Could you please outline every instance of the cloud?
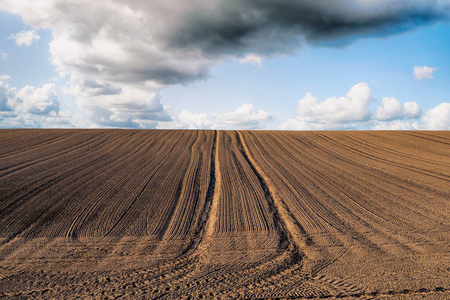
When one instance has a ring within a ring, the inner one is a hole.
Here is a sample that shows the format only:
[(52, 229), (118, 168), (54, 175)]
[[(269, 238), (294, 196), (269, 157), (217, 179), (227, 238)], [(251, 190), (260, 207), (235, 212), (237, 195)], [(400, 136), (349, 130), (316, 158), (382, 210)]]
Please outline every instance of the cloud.
[(407, 30), (423, 24), (448, 17), (450, 3), (446, 1), (429, 1), (421, 0), (412, 2), (407, 0), (381, 1), (359, 1), (349, 0), (327, 1), (303, 0), (305, 1), (289, 0), (274, 1), (268, 0), (250, 0), (244, 1), (229, 0), (225, 1), (215, 1), (208, 7), (200, 9), (194, 5), (191, 10), (180, 16), (176, 25), (173, 29), (168, 31), (168, 40), (171, 47), (197, 49), (212, 55), (223, 54), (233, 54), (245, 50), (250, 52), (272, 54), (301, 48), (306, 43), (319, 43), (339, 40), (341, 44), (349, 43), (353, 38), (373, 36), (383, 36)]
[(148, 85), (152, 83), (163, 85), (183, 83), (208, 78), (210, 67), (232, 57), (241, 58), (250, 52), (258, 57), (289, 53), (301, 49), (305, 44), (326, 45), (351, 43), (354, 39), (377, 36), (386, 36), (409, 30), (421, 25), (438, 21), (449, 17), (450, 0), (420, 0), (416, 1), (398, 0), (362, 1), (348, 0), (326, 1), (304, 0), (282, 0), (278, 1), (264, 0), (205, 0), (139, 1), (131, 0), (79, 1), (73, 0), (63, 1), (51, 0), (45, 1), (1, 0), (2, 8), (11, 13), (19, 14), (25, 22), (37, 28), (48, 28), (52, 30), (53, 38), (50, 47), (53, 63), (62, 69), (74, 70), (84, 75), (113, 83)]
[(413, 75), (415, 76), (416, 80), (429, 79), (430, 79), (434, 78), (433, 73), (438, 70), (435, 68), (425, 66), (421, 67), (419, 66), (415, 66), (414, 69)]
[(59, 102), (55, 90), (55, 84), (46, 84), (41, 88), (37, 88), (30, 86), (26, 86), (17, 92), (14, 99), (11, 104), (14, 108), (14, 110), (32, 114), (41, 115), (46, 115), (52, 113), (58, 114), (59, 110)]
[(10, 88), (8, 84), (6, 84), (2, 81), (0, 81), (0, 111), (11, 111), (13, 110), (12, 103), (11, 103), (14, 99), (15, 98), (16, 90), (15, 88)]
[(338, 123), (315, 123), (299, 120), (301, 119), (289, 119), (278, 127), (282, 130), (354, 130), (358, 128), (352, 123), (344, 123), (346, 122)]
[(211, 118), (205, 113), (192, 113), (184, 109), (177, 117), (173, 117), (173, 120), (169, 122), (159, 122), (157, 128), (160, 129), (211, 129), (212, 125)]
[(182, 124), (182, 128), (195, 129), (206, 129), (211, 127), (211, 121), (208, 119), (207, 114), (203, 113), (197, 113), (195, 114), (190, 112), (186, 110), (184, 110), (179, 114), (178, 119), (178, 121)]
[(0, 111), (13, 111), (28, 114), (40, 115), (55, 114), (59, 113), (59, 102), (55, 90), (55, 84), (46, 84), (41, 88), (37, 88), (30, 86), (26, 86), (19, 90), (4, 83), (0, 81)]
[(8, 54), (4, 52), (0, 51), (0, 59), (2, 60), (6, 60), (8, 58)]
[(353, 127), (352, 122), (361, 122), (370, 120), (371, 113), (368, 106), (376, 100), (371, 94), (370, 88), (367, 83), (358, 83), (352, 87), (345, 97), (334, 97), (328, 98), (320, 102), (308, 92), (305, 97), (300, 100), (296, 112), (297, 116), (296, 119), (291, 119), (280, 127), (283, 129), (291, 128), (294, 129), (348, 129)]
[(375, 125), (371, 128), (374, 130), (419, 130), (420, 126), (418, 122), (416, 121), (413, 122), (409, 120), (395, 120), (391, 121), (386, 121), (388, 122), (382, 121), (377, 121)]
[[(49, 45), (53, 63), (61, 70), (73, 70), (81, 75), (113, 83), (139, 85), (143, 87), (181, 83), (207, 78), (208, 74), (208, 67), (215, 64), (215, 60), (207, 58), (196, 51), (191, 51), (180, 49), (168, 49), (163, 45), (164, 37), (164, 29), (174, 21), (174, 17), (167, 18), (168, 10), (164, 15), (162, 10), (171, 8), (176, 3), (169, 5), (164, 4), (130, 1), (50, 1), (37, 1), (33, 2), (19, 1), (2, 1), (7, 3), (8, 11), (22, 15), (23, 20), (36, 28), (48, 28), (52, 30), (53, 39)], [(182, 7), (187, 5), (179, 3)]]
[(75, 116), (68, 111), (61, 112), (54, 84), (44, 84), (41, 88), (37, 88), (30, 86), (26, 86), (19, 90), (6, 84), (0, 80), (0, 127), (4, 128), (25, 127), (75, 127), (83, 124), (81, 120), (80, 116)]
[(435, 130), (450, 130), (450, 103), (441, 103), (441, 104), (425, 112), (424, 116), (422, 117), (423, 125), (422, 129)]
[(262, 124), (271, 120), (272, 118), (269, 113), (263, 110), (255, 111), (253, 105), (249, 104), (244, 104), (236, 109), (235, 111), (221, 114), (213, 115), (214, 119), (212, 128), (217, 129), (260, 129)]
[(158, 91), (133, 86), (126, 84), (119, 85), (104, 81), (83, 76), (83, 75), (73, 71), (68, 85), (64, 90), (65, 94), (70, 94), (76, 96), (78, 106), (89, 118), (96, 126), (103, 127), (155, 128), (159, 121), (171, 121), (170, 117), (163, 106), (160, 102), (160, 95)]
[(69, 111), (61, 111), (55, 115), (41, 115), (25, 114), (14, 112), (10, 112), (0, 111), (0, 127), (5, 128), (77, 128), (81, 127), (85, 128), (87, 126), (80, 115), (74, 115)]
[[(51, 61), (61, 73), (69, 73), (74, 76), (67, 90), (77, 97), (77, 102), (96, 124), (102, 126), (153, 127), (160, 122), (170, 119), (161, 104), (158, 90), (168, 85), (181, 84), (207, 79), (210, 75), (210, 68), (226, 60), (235, 59), (258, 65), (263, 58), (283, 54), (291, 54), (302, 49), (305, 45), (322, 46), (342, 46), (362, 38), (388, 36), (446, 19), (450, 17), (450, 0), (379, 0), (375, 1), (343, 0), (329, 1), (299, 0), (198, 0), (144, 1), (128, 0), (82, 1), (76, 0), (58, 1), (0, 0), (0, 5), (4, 11), (20, 15), (25, 22), (36, 29), (51, 29), (53, 38), (49, 45)], [(346, 127), (348, 122), (362, 122), (370, 117), (365, 100), (356, 95), (312, 103), (314, 110), (301, 105), (296, 122), (304, 122), (318, 126)], [(268, 114), (253, 111), (247, 121), (242, 123), (233, 117), (243, 112), (236, 112), (214, 118), (214, 124), (226, 124), (230, 126), (259, 127)], [(32, 30), (13, 35), (18, 44), (28, 45), (39, 38), (36, 31)]]
[(70, 78), (70, 87), (65, 89), (65, 92), (77, 96), (88, 97), (92, 97), (104, 95), (117, 95), (121, 93), (122, 89), (119, 87), (108, 82), (103, 81), (91, 78), (85, 77), (79, 73), (73, 72)]
[(383, 121), (389, 121), (399, 119), (408, 119), (421, 117), (420, 116), (422, 112), (420, 106), (415, 102), (406, 102), (402, 106), (398, 100), (392, 97), (383, 97), (381, 104), (377, 109), (373, 117), (375, 119)]
[(0, 81), (6, 81), (11, 79), (11, 76), (7, 75), (0, 75)]
[(39, 40), (41, 38), (40, 37), (35, 30), (31, 30), (27, 31), (23, 30), (22, 31), (14, 35), (11, 35), (10, 38), (15, 39), (16, 44), (19, 46), (26, 45), (24, 46), (29, 46), (34, 42)]
[(450, 130), (450, 103), (444, 103), (446, 102), (440, 104), (435, 107), (428, 110), (424, 113), (420, 119), (415, 120), (401, 119), (403, 120), (381, 121), (376, 121), (376, 123), (371, 129), (378, 130)]
[(180, 128), (195, 129), (244, 129), (248, 130), (255, 129), (262, 129), (266, 123), (272, 120), (272, 118), (268, 112), (261, 110), (256, 111), (252, 104), (244, 104), (232, 112), (230, 112), (219, 114), (214, 113), (208, 116), (206, 113), (192, 113), (186, 110), (183, 110), (178, 117), (174, 117), (172, 122), (160, 122), (157, 128), (163, 129), (164, 128), (171, 128), (176, 129)]
[[(108, 93), (86, 96), (81, 95), (77, 98), (77, 102), (80, 108), (89, 116), (91, 121), (98, 125), (103, 126), (137, 128), (155, 128), (159, 121), (171, 121), (170, 117), (160, 103), (160, 97), (159, 93), (151, 91), (147, 91), (130, 87), (125, 87), (114, 93)], [(94, 85), (94, 90), (97, 88)]]
[(247, 54), (245, 57), (240, 60), (240, 63), (246, 64), (245, 63), (255, 66), (262, 66), (262, 59), (260, 56), (253, 54)]
[[(434, 110), (428, 111), (421, 119), (422, 111), (417, 102), (407, 102), (402, 104), (396, 99), (392, 97), (383, 97), (377, 108), (373, 111), (371, 108), (376, 101), (367, 83), (358, 83), (352, 87), (345, 97), (330, 97), (320, 102), (308, 92), (300, 101), (296, 110), (296, 118), (289, 119), (278, 127), (281, 129), (302, 130), (352, 130), (364, 127), (370, 127), (376, 130), (399, 130), (428, 129), (432, 127), (430, 115), (435, 116)], [(444, 114), (435, 118), (440, 125), (436, 127), (445, 127), (446, 115), (441, 111)]]

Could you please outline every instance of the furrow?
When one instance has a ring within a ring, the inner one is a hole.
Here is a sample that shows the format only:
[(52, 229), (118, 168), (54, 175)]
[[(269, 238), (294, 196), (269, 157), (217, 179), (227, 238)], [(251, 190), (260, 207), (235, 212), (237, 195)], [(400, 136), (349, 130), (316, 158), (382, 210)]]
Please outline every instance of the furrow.
[[(214, 224), (210, 225), (208, 224), (212, 214), (217, 214), (217, 203), (215, 203), (215, 210), (213, 210), (213, 204), (216, 193), (216, 187), (218, 184), (216, 176), (216, 169), (218, 169), (218, 165), (216, 168), (216, 158), (217, 154), (216, 152), (218, 140), (217, 136), (219, 132), (214, 131), (212, 143), (210, 159), (209, 166), (209, 179), (208, 188), (206, 192), (205, 199), (200, 216), (199, 216), (193, 238), (192, 237), (191, 241), (184, 251), (184, 255), (191, 255), (199, 246), (203, 242), (208, 238), (208, 226), (214, 226)], [(211, 228), (211, 233), (213, 230)]]
[[(304, 239), (298, 237), (304, 237), (304, 229), (293, 221), (288, 210), (280, 198), (270, 190), (275, 190), (268, 177), (256, 163), (251, 154), (241, 132), (236, 132), (236, 137), (241, 147), (242, 147), (241, 152), (257, 178), (264, 192), (266, 201), (269, 206), (272, 213), (273, 222), (276, 224), (276, 228), (280, 230), (281, 239), (287, 241), (292, 248), (292, 251), (297, 252), (301, 249), (303, 251), (308, 255), (310, 251), (305, 247), (306, 243)], [(301, 253), (298, 257), (300, 258)]]
[(209, 199), (211, 203), (210, 206), (209, 219), (208, 217), (205, 226), (205, 245), (202, 250), (206, 250), (212, 238), (215, 228), (217, 222), (218, 214), (218, 207), (221, 190), (222, 186), (221, 185), (222, 180), (221, 173), (219, 154), (220, 138), (222, 133), (215, 131), (214, 142), (214, 147), (213, 152), (214, 164), (212, 160), (211, 162), (214, 167), (214, 172), (211, 168), (211, 176), (213, 174), (214, 179), (213, 184), (210, 185), (208, 191)]
[(0, 298), (87, 298), (216, 299), (406, 298), (445, 298), (449, 294), (450, 230), (449, 191), (450, 136), (447, 132), (316, 132), (155, 130), (0, 130), (0, 167), (6, 175), (0, 177)]

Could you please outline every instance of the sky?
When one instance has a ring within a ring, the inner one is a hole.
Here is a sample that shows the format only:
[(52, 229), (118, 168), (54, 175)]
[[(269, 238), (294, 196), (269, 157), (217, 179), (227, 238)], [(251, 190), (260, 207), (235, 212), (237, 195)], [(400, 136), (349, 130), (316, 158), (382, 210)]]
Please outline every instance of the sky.
[(174, 0), (162, 1), (124, 0), (120, 1), (54, 0), (0, 0), (0, 128), (110, 128), (328, 130), (450, 130), (450, 0), (278, 0)]

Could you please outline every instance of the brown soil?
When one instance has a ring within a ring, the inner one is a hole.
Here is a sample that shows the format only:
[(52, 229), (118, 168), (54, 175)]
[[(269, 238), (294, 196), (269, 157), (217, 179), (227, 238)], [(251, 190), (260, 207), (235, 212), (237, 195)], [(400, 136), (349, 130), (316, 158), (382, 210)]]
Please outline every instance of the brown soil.
[(450, 299), (450, 132), (300, 132), (137, 130), (0, 130), (0, 298), (69, 298), (219, 299), (242, 298), (271, 299), (336, 298), (384, 299)]

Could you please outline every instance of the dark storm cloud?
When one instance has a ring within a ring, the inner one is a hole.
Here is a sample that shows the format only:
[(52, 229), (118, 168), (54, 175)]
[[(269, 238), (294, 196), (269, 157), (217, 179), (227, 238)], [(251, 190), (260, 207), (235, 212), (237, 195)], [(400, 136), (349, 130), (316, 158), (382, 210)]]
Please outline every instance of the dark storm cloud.
[[(14, 0), (3, 0), (8, 11), (19, 14), (28, 23), (38, 28), (52, 28), (53, 40), (50, 45), (53, 63), (61, 69), (72, 70), (89, 78), (95, 78), (107, 83), (150, 87), (151, 86), (181, 84), (207, 78), (210, 67), (231, 58), (242, 58), (249, 54), (268, 56), (293, 53), (305, 45), (334, 46), (346, 45), (359, 38), (391, 35), (447, 18), (450, 11), (450, 0), (444, 0), (236, 0), (188, 0), (151, 1), (133, 0), (116, 1), (110, 0), (100, 1), (56, 0), (40, 1)], [(107, 94), (119, 92), (107, 86), (101, 86), (88, 89)]]
[(447, 18), (450, 6), (448, 1), (370, 1), (342, 0), (335, 1), (263, 0), (228, 0), (219, 2), (214, 9), (190, 11), (176, 25), (167, 37), (167, 43), (171, 48), (190, 49), (198, 49), (207, 55), (218, 56), (225, 54), (240, 55), (244, 52), (254, 52), (264, 54), (285, 53), (302, 47), (305, 43), (320, 44), (349, 44), (353, 39), (362, 37), (385, 36), (412, 29), (418, 26)]

